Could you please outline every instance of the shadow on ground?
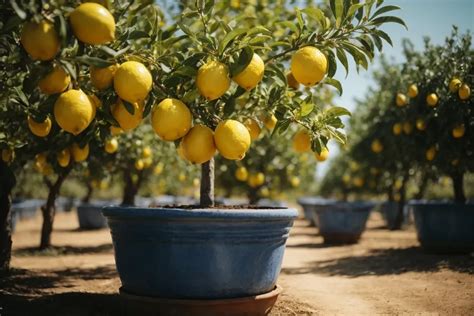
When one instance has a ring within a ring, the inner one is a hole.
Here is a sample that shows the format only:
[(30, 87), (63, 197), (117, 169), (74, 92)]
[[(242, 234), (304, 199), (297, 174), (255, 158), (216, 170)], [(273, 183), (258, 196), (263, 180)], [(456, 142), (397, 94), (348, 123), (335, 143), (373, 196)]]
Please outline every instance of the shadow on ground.
[(47, 256), (70, 255), (95, 254), (103, 253), (112, 252), (113, 248), (112, 243), (107, 243), (102, 245), (94, 246), (53, 246), (44, 250), (40, 250), (36, 247), (31, 247), (15, 249), (13, 252), (13, 256)]
[(434, 272), (442, 269), (446, 269), (463, 273), (474, 274), (474, 255), (440, 255), (424, 253), (419, 247), (411, 247), (402, 249), (377, 249), (371, 250), (367, 255), (359, 256), (345, 257), (331, 260), (315, 261), (308, 263), (307, 267), (299, 268), (284, 268), (281, 273), (288, 274), (304, 274), (309, 273), (333, 276), (338, 275), (352, 277), (356, 277), (370, 275), (385, 275), (400, 274), (408, 272)]

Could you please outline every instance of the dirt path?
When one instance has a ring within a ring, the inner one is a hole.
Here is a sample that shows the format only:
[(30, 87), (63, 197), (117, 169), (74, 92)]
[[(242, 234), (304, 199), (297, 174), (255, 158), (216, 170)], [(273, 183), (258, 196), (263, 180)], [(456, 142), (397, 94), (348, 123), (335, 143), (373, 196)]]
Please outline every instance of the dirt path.
[[(474, 315), (474, 256), (440, 256), (424, 254), (418, 247), (413, 228), (394, 233), (380, 228), (382, 223), (375, 213), (370, 220), (368, 229), (359, 244), (350, 246), (325, 247), (315, 228), (307, 227), (304, 221), (297, 221), (290, 237), (279, 282), (285, 289), (271, 315), (368, 315), (383, 314), (387, 315), (414, 314)], [(16, 270), (11, 277), (0, 281), (0, 315), (23, 315), (25, 311), (53, 315), (116, 315), (121, 313), (119, 297), (117, 293), (120, 283), (115, 268), (109, 229), (94, 231), (77, 231), (77, 220), (74, 214), (58, 214), (53, 237), (54, 250), (39, 254), (34, 250), (39, 238), (40, 218), (19, 223), (14, 236), (14, 253), (12, 264)]]

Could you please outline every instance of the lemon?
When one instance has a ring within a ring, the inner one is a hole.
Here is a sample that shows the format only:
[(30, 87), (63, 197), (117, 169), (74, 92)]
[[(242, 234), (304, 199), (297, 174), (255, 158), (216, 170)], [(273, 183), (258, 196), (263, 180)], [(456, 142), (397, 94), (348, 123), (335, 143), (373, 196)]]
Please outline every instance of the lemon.
[(115, 119), (119, 124), (121, 129), (124, 131), (128, 131), (133, 129), (137, 127), (141, 122), (143, 118), (143, 105), (138, 103), (131, 103), (135, 112), (132, 114), (128, 111), (120, 97), (115, 104), (112, 109), (112, 114)]
[(300, 130), (294, 135), (293, 140), (293, 148), (295, 151), (300, 153), (308, 151), (311, 149), (311, 138), (309, 134), (306, 130)]
[(356, 171), (360, 169), (360, 167), (358, 163), (354, 161), (351, 161), (350, 164), (350, 166), (349, 166), (351, 170), (355, 172)]
[(270, 191), (267, 187), (263, 187), (260, 191), (260, 195), (265, 198), (270, 196)]
[(403, 125), (403, 129), (404, 133), (408, 135), (412, 133), (413, 127), (411, 123), (409, 122), (405, 122)]
[(408, 96), (411, 98), (415, 98), (418, 94), (418, 88), (415, 84), (411, 84), (408, 89)]
[(160, 163), (156, 165), (153, 171), (155, 175), (158, 175), (162, 173), (164, 168), (164, 167), (163, 163)]
[(436, 148), (437, 147), (433, 146), (431, 147), (426, 151), (425, 156), (428, 161), (430, 161), (434, 160), (434, 159), (436, 155)]
[(234, 175), (237, 180), (243, 182), (247, 181), (248, 177), (248, 172), (246, 168), (242, 166), (242, 167), (237, 168)]
[(110, 126), (110, 132), (112, 136), (115, 136), (120, 134), (124, 132), (122, 128), (114, 126)]
[(186, 175), (184, 173), (180, 173), (178, 176), (178, 180), (182, 182), (184, 182), (186, 179)]
[(244, 158), (246, 153), (249, 148), (251, 141), (250, 133), (246, 127), (241, 123), (237, 121), (233, 120), (224, 120), (219, 123), (215, 131), (214, 139), (217, 148), (219, 152), (224, 158), (232, 160), (240, 160)]
[(401, 93), (397, 93), (396, 100), (396, 105), (400, 107), (405, 106), (407, 103), (407, 99), (405, 95)]
[(250, 90), (256, 87), (259, 82), (263, 79), (264, 71), (265, 66), (263, 61), (258, 54), (254, 53), (252, 58), (250, 62), (245, 69), (235, 76), (234, 76), (233, 80), (241, 87), (247, 90)]
[(57, 160), (60, 166), (62, 167), (66, 167), (69, 165), (71, 156), (70, 153), (69, 149), (64, 149), (57, 153)]
[(437, 105), (438, 101), (438, 97), (435, 93), (431, 93), (426, 97), (426, 101), (429, 106), (434, 107)]
[(378, 153), (382, 152), (384, 148), (383, 145), (379, 139), (376, 139), (372, 141), (371, 145), (371, 149), (374, 153)]
[(37, 122), (30, 116), (28, 116), (28, 126), (31, 132), (35, 135), (39, 137), (45, 137), (50, 133), (51, 129), (52, 123), (49, 117), (48, 117), (42, 122)]
[(403, 127), (402, 129), (402, 124), (400, 123), (395, 123), (392, 128), (392, 131), (394, 135), (399, 135), (402, 133)]
[(343, 175), (342, 179), (343, 183), (347, 185), (348, 184), (351, 182), (351, 178), (348, 174), (344, 174), (346, 175)]
[(461, 86), (462, 82), (457, 78), (453, 78), (450, 82), (449, 84), (449, 88), (450, 92), (454, 93), (458, 92), (458, 91)]
[(420, 118), (416, 120), (416, 128), (421, 131), (424, 131), (426, 128), (426, 122), (422, 119)]
[(83, 3), (73, 10), (69, 17), (74, 34), (79, 40), (85, 43), (93, 45), (98, 45), (105, 44), (114, 40), (115, 38), (115, 20), (111, 13), (104, 7), (96, 3)]
[(136, 160), (134, 165), (136, 169), (136, 170), (140, 171), (143, 170), (145, 165), (143, 160), (141, 159), (137, 159), (139, 160)]
[(71, 151), (73, 158), (75, 162), (81, 162), (87, 159), (87, 158), (89, 154), (89, 144), (87, 144), (82, 147), (80, 147), (80, 145), (76, 143), (73, 143), (71, 147)]
[(182, 159), (187, 161), (187, 159), (184, 154), (183, 144), (182, 144), (183, 142), (181, 141), (178, 146), (177, 149), (178, 156)]
[(116, 138), (111, 138), (107, 140), (105, 144), (105, 151), (110, 154), (111, 154), (115, 153), (118, 149), (118, 142)]
[(294, 176), (290, 178), (290, 182), (291, 186), (296, 188), (297, 187), (300, 185), (300, 181), (301, 182), (299, 177)]
[(231, 81), (230, 82), (228, 67), (222, 63), (215, 61), (210, 61), (203, 65), (199, 68), (196, 80), (196, 84), (200, 94), (208, 100), (213, 100), (217, 99), (223, 95), (229, 89)]
[(143, 148), (142, 153), (143, 158), (150, 158), (152, 155), (152, 149), (148, 146), (147, 146)]
[(176, 140), (187, 134), (191, 127), (192, 123), (192, 116), (190, 111), (186, 105), (180, 100), (171, 98), (166, 98), (155, 107), (153, 111), (151, 120), (152, 126), (155, 131), (163, 140), (172, 141)]
[(463, 124), (459, 124), (454, 127), (452, 131), (452, 136), (455, 138), (462, 138), (464, 136), (465, 132), (465, 125)]
[(248, 183), (250, 187), (255, 188), (260, 186), (264, 184), (265, 182), (265, 175), (261, 172), (259, 172), (255, 174), (250, 174), (248, 180), (247, 184)]
[(151, 164), (152, 166), (153, 160), (150, 158), (147, 158), (143, 159), (144, 168), (146, 168), (144, 169), (150, 168)]
[(201, 164), (210, 160), (215, 155), (216, 147), (214, 141), (214, 134), (212, 130), (206, 126), (199, 124), (191, 128), (187, 134), (184, 137), (181, 143), (182, 147), (183, 154), (186, 159), (192, 163)]
[(22, 30), (21, 37), (21, 43), (22, 45), (33, 60), (38, 60), (45, 61), (53, 59), (60, 49), (60, 41), (53, 24), (43, 19), (40, 23), (30, 22), (25, 23)]
[(462, 84), (459, 89), (458, 91), (458, 95), (461, 100), (466, 100), (470, 97), (471, 93), (470, 87), (466, 84)]
[(47, 162), (47, 153), (43, 152), (44, 153), (40, 153), (35, 156), (35, 160), (36, 164), (41, 165), (45, 165)]
[(115, 73), (117, 70), (118, 66), (119, 65), (116, 64), (101, 68), (92, 66), (91, 68), (90, 66), (90, 76), (91, 82), (94, 87), (99, 90), (103, 90), (106, 89), (112, 85)]
[(294, 77), (291, 71), (289, 72), (288, 72), (286, 76), (287, 82), (289, 87), (296, 90), (299, 89), (299, 83)]
[(273, 113), (271, 116), (267, 116), (264, 120), (264, 124), (267, 129), (272, 130), (275, 128), (277, 122), (277, 118), (276, 118)]
[(314, 154), (317, 161), (322, 162), (326, 161), (329, 155), (329, 151), (325, 148), (324, 147), (319, 155), (316, 151)]
[(295, 79), (300, 83), (307, 86), (311, 86), (320, 82), (324, 77), (328, 69), (328, 62), (326, 56), (318, 49), (314, 47), (310, 46), (305, 47), (301, 48), (292, 56), (291, 63), (291, 71)]
[(364, 184), (364, 179), (360, 177), (355, 177), (352, 181), (353, 185), (358, 188), (361, 188)]
[(9, 163), (13, 161), (15, 157), (15, 153), (12, 149), (6, 148), (8, 149), (3, 149), (1, 155), (2, 153), (2, 159), (5, 163)]
[(141, 63), (134, 61), (128, 61), (121, 64), (116, 71), (114, 77), (114, 89), (121, 99), (125, 100), (131, 103), (140, 102), (144, 101), (151, 90), (153, 81), (151, 74), (147, 68)]
[(55, 66), (52, 71), (39, 81), (38, 85), (42, 93), (49, 95), (56, 94), (64, 91), (69, 85), (71, 80), (69, 74), (66, 73), (63, 68), (59, 66)]
[(95, 106), (87, 95), (81, 90), (77, 90), (71, 89), (61, 94), (54, 104), (54, 113), (55, 119), (59, 126), (64, 130), (75, 135), (79, 134), (87, 128), (93, 119), (95, 114)]
[(252, 141), (256, 140), (259, 136), (261, 131), (261, 129), (259, 125), (256, 120), (249, 118), (244, 123), (250, 134), (251, 139)]

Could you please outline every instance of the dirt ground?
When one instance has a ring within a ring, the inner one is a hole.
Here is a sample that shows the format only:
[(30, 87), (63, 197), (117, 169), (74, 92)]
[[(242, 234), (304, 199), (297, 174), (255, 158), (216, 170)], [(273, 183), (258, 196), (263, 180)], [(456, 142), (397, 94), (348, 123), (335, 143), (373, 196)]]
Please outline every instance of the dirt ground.
[[(355, 245), (330, 247), (324, 245), (315, 228), (309, 227), (304, 220), (296, 221), (288, 243), (279, 283), (285, 289), (270, 315), (474, 315), (474, 255), (433, 255), (423, 253), (418, 246), (413, 226), (402, 231), (391, 232), (383, 228), (383, 223), (377, 213), (373, 213), (360, 243)], [(123, 315), (118, 290), (121, 284), (115, 269), (110, 233), (107, 229), (92, 231), (79, 231), (75, 213), (57, 215), (53, 237), (54, 248), (44, 253), (38, 253), (34, 247), (38, 244), (41, 219), (37, 218), (20, 222), (14, 235), (14, 249), (12, 263), (14, 270), (11, 276), (0, 280), (0, 315)]]

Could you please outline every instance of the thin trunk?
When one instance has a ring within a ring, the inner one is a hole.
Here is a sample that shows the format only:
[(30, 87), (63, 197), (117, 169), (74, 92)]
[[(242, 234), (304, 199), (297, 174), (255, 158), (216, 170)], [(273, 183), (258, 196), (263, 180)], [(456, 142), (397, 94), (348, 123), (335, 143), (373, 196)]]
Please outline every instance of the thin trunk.
[(249, 200), (249, 204), (252, 205), (256, 205), (260, 199), (260, 198), (258, 194), (258, 189), (254, 188), (250, 188), (248, 191), (247, 195)]
[(46, 204), (41, 207), (43, 218), (43, 222), (42, 227), (40, 244), (39, 249), (42, 250), (51, 247), (51, 236), (53, 228), (54, 221), (56, 209), (55, 204), (56, 200), (59, 195), (61, 187), (64, 181), (67, 177), (71, 170), (71, 165), (58, 174), (56, 181), (53, 183), (47, 182), (49, 189), (48, 195), (47, 199)]
[(464, 189), (464, 174), (460, 172), (456, 173), (454, 173), (451, 175), (453, 186), (453, 187), (455, 202), (460, 203), (466, 203), (466, 199)]
[(10, 265), (12, 243), (11, 234), (12, 234), (11, 219), (11, 192), (16, 182), (14, 174), (7, 164), (0, 160), (0, 276), (8, 273)]
[[(123, 194), (122, 205), (134, 206), (135, 204), (135, 198), (138, 191), (138, 180), (136, 185), (133, 181), (133, 180), (131, 172), (129, 169), (125, 169), (124, 172), (124, 189)], [(139, 178), (141, 177), (141, 173), (140, 171)]]
[(415, 194), (414, 199), (416, 200), (420, 200), (424, 197), (426, 190), (428, 186), (428, 176), (423, 174), (422, 177), (421, 182), (419, 186), (418, 192)]
[(201, 165), (201, 175), (200, 198), (200, 207), (213, 207), (215, 203), (214, 190), (214, 158), (213, 158), (207, 162), (206, 162)]
[(397, 210), (397, 214), (394, 225), (391, 229), (392, 230), (400, 230), (402, 227), (404, 219), (404, 207), (406, 200), (406, 185), (408, 181), (409, 177), (409, 174), (405, 174), (402, 181), (402, 185), (399, 191), (400, 196), (400, 200), (398, 201)]
[(82, 202), (83, 203), (89, 203), (92, 195), (93, 193), (93, 189), (92, 185), (88, 182), (87, 183), (87, 191), (85, 196), (83, 197)]
[(387, 190), (387, 199), (390, 203), (391, 202), (394, 200), (393, 185), (390, 185), (388, 189)]

